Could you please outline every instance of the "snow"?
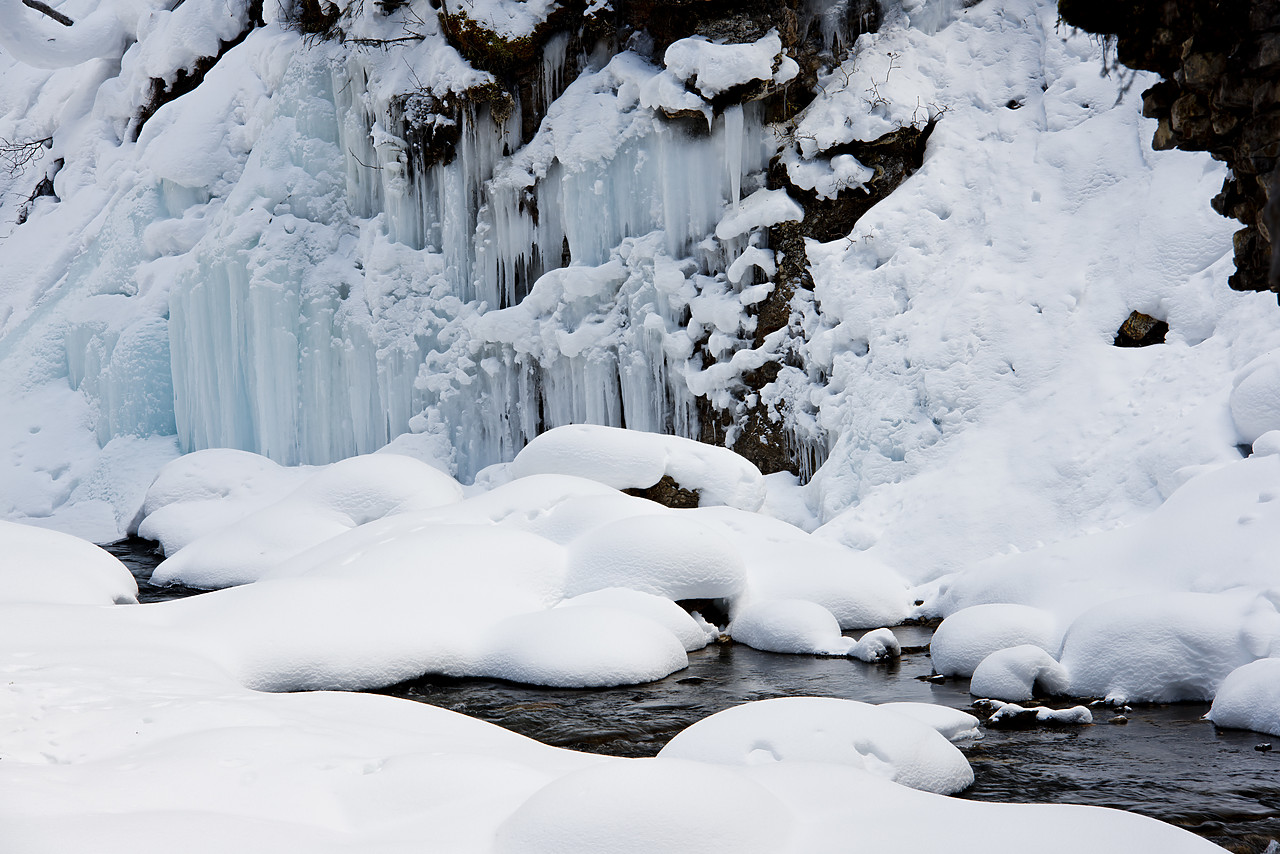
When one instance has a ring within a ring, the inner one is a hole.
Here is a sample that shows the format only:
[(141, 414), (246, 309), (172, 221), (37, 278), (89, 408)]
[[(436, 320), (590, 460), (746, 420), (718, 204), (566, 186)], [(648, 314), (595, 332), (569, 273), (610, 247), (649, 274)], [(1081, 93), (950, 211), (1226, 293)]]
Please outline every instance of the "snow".
[(844, 699), (813, 697), (787, 697), (748, 703), (719, 712), (683, 730), (662, 749), (658, 758), (687, 759), (734, 766), (752, 766), (794, 762), (848, 765), (914, 789), (950, 795), (972, 784), (974, 775), (962, 753), (934, 728), (911, 717), (886, 708)]
[(785, 653), (839, 656), (849, 654), (854, 641), (841, 635), (840, 625), (832, 614), (820, 605), (803, 599), (782, 599), (755, 602), (737, 611), (727, 633), (735, 640), (762, 651)]
[(740, 592), (746, 583), (746, 569), (740, 553), (730, 541), (712, 529), (682, 515), (666, 514), (649, 516), (632, 516), (602, 525), (574, 540), (569, 546), (567, 588), (570, 596), (616, 586), (624, 586), (676, 600), (729, 598)]
[(791, 849), (794, 817), (773, 792), (747, 777), (732, 770), (676, 759), (661, 758), (632, 760), (599, 765), (561, 777), (534, 794), (498, 828), (495, 852), (546, 852), (552, 854), (589, 854), (605, 850), (621, 852), (686, 852), (695, 839), (712, 839), (727, 850), (764, 854)]
[(1242, 368), (1235, 376), (1230, 397), (1230, 408), (1232, 417), (1241, 440), (1244, 444), (1251, 444), (1264, 434), (1280, 427), (1280, 351), (1272, 351), (1257, 358)]
[(879, 703), (879, 707), (910, 717), (933, 728), (953, 743), (967, 741), (982, 738), (982, 733), (978, 728), (979, 720), (974, 716), (956, 709), (930, 703), (904, 702)]
[(653, 681), (689, 666), (683, 643), (665, 626), (645, 617), (614, 608), (583, 605), (509, 617), (494, 628), (486, 646), (486, 663), (482, 665), (484, 675), (514, 681), (554, 687), (602, 687)]
[(952, 614), (939, 625), (931, 640), (930, 651), (935, 672), (949, 676), (972, 676), (979, 664), (993, 652), (1014, 646), (1033, 645), (1056, 656), (1061, 642), (1061, 635), (1055, 628), (1055, 621), (1051, 613), (1024, 605), (992, 603), (965, 608)]
[(753, 464), (728, 450), (682, 438), (592, 425), (569, 425), (542, 433), (519, 452), (509, 467), (513, 478), (543, 473), (563, 474), (591, 478), (619, 490), (630, 488), (641, 489), (657, 485), (663, 476), (671, 477), (681, 488), (697, 492), (700, 505), (725, 505), (748, 511), (758, 511), (766, 499), (763, 477)]
[(969, 692), (978, 697), (1014, 702), (1031, 700), (1037, 690), (1053, 694), (1070, 694), (1068, 675), (1056, 659), (1039, 646), (1027, 643), (994, 651), (984, 658), (973, 671)]
[(602, 607), (643, 616), (663, 626), (679, 640), (687, 652), (701, 649), (718, 638), (719, 632), (704, 621), (697, 620), (669, 599), (632, 589), (617, 587), (598, 590), (565, 599), (557, 607), (561, 608), (588, 606)]
[(3, 544), (3, 557), (0, 561), (0, 601), (7, 603), (105, 604), (136, 603), (137, 585), (132, 574), (120, 561), (101, 549), (74, 536), (0, 520), (0, 540)]
[(774, 70), (782, 53), (782, 40), (776, 31), (770, 31), (767, 35), (754, 43), (742, 44), (717, 44), (701, 36), (679, 39), (667, 47), (662, 63), (678, 80), (697, 89), (702, 96), (709, 100), (732, 88), (756, 81), (771, 81), (785, 83), (799, 71), (792, 60), (785, 74), (780, 67), (777, 77)]
[(1072, 695), (1100, 697), (1117, 702), (1211, 700), (1227, 675), (1238, 667), (1280, 650), (1280, 617), (1273, 603), (1263, 597), (1235, 594), (1176, 593), (1147, 595), (1104, 603), (1085, 613), (1070, 626), (1063, 641), (1061, 663), (1069, 675)]
[[(551, 37), (530, 78), (542, 125), (520, 128), (521, 104), (456, 109), (468, 91), (495, 81), (447, 44), (434, 11), (419, 1), (387, 14), (365, 2), (346, 9), (347, 43), (309, 40), (283, 26), (279, 4), (190, 91), (138, 122), (156, 79), (169, 84), (243, 33), (248, 3), (65, 0), (66, 28), (15, 0), (0, 0), (0, 138), (36, 142), (30, 167), (0, 174), (0, 515), (2, 594), (0, 825), (21, 851), (128, 850), (351, 850), (538, 848), (670, 848), (709, 836), (738, 851), (895, 847), (924, 814), (945, 826), (955, 851), (1012, 847), (1210, 850), (1186, 833), (1119, 812), (947, 801), (888, 782), (879, 743), (898, 728), (881, 709), (863, 748), (836, 740), (811, 753), (793, 724), (828, 707), (760, 714), (726, 750), (742, 762), (760, 738), (800, 762), (715, 766), (667, 758), (634, 764), (557, 751), (438, 710), (367, 696), (259, 692), (376, 687), (431, 672), (567, 685), (630, 683), (672, 673), (715, 630), (678, 612), (677, 598), (722, 599), (740, 641), (875, 659), (895, 646), (882, 630), (854, 642), (840, 632), (945, 616), (931, 649), (939, 672), (973, 676), (973, 691), (1023, 700), (1035, 687), (1115, 700), (1215, 699), (1215, 722), (1275, 729), (1272, 664), (1280, 647), (1276, 561), (1280, 548), (1280, 313), (1273, 296), (1229, 291), (1231, 224), (1208, 209), (1224, 172), (1204, 155), (1153, 151), (1135, 97), (1152, 79), (1101, 78), (1102, 45), (1059, 28), (1053, 3), (888, 2), (884, 25), (822, 71), (814, 101), (786, 127), (769, 127), (761, 104), (719, 104), (733, 87), (784, 82), (798, 71), (775, 32), (749, 45), (677, 40), (657, 65), (637, 52), (597, 50), (574, 80), (568, 39)], [(795, 185), (827, 199), (855, 192), (871, 177), (851, 145), (935, 120), (921, 169), (836, 241), (804, 245), (815, 289), (795, 297), (787, 332), (756, 341), (756, 312), (783, 266), (766, 230), (802, 215), (786, 191), (764, 186), (775, 155)], [(33, 526), (107, 542), (133, 530), (160, 540), (170, 559), (155, 579), (234, 588), (171, 604), (118, 607), (137, 591), (118, 561)], [(768, 475), (726, 451), (697, 444), (709, 406), (742, 418), (748, 393), (778, 425), (804, 476)], [(461, 11), (503, 39), (534, 35), (555, 4), (476, 0)], [(418, 163), (405, 115), (459, 133), (451, 162)], [(1110, 338), (1133, 309), (1170, 323), (1165, 345), (1122, 351)], [(618, 492), (666, 477), (699, 492), (702, 508), (676, 511)], [(776, 381), (749, 390), (743, 374), (779, 364)], [(933, 726), (949, 738), (966, 731), (956, 718)], [(28, 199), (46, 177), (57, 195)]]
[(1280, 736), (1280, 658), (1270, 657), (1246, 664), (1229, 673), (1218, 688), (1210, 712), (1205, 716), (1219, 727), (1245, 729)]
[(987, 705), (994, 706), (995, 710), (988, 722), (991, 725), (998, 725), (1007, 720), (1015, 720), (1024, 716), (1030, 716), (1040, 723), (1059, 725), (1089, 725), (1093, 723), (1092, 713), (1082, 705), (1064, 709), (1054, 709), (1046, 707), (1027, 708), (1011, 702), (987, 701)]
[[(195, 454), (174, 462), (182, 468), (170, 477), (166, 468), (146, 499), (158, 511), (144, 519), (140, 530), (159, 539), (169, 555), (152, 576), (155, 583), (180, 582), (193, 587), (216, 588), (253, 581), (290, 558), (340, 534), (390, 515), (428, 509), (461, 499), (461, 487), (447, 475), (416, 459), (389, 454), (374, 454), (351, 458), (319, 469), (281, 499), (246, 511), (246, 503), (291, 477), (263, 458), (251, 463), (242, 452), (232, 461), (248, 463), (251, 484), (257, 479), (269, 483), (260, 492), (240, 481), (218, 500), (203, 497), (229, 481), (233, 469), (217, 472), (218, 483), (192, 489), (195, 495), (175, 493), (188, 470), (219, 462), (238, 452), (214, 451), (196, 467), (188, 463)], [(199, 514), (202, 532), (192, 537), (192, 517)], [(154, 518), (171, 509), (157, 522)]]

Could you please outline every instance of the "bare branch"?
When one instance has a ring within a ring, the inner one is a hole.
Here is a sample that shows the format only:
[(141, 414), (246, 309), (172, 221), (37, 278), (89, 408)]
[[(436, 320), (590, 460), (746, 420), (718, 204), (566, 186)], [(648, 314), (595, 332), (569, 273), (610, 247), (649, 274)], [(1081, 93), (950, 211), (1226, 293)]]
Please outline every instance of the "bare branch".
[(75, 22), (69, 17), (54, 9), (45, 3), (38, 0), (22, 0), (23, 4), (32, 9), (42, 13), (66, 27), (72, 27)]
[(52, 137), (41, 139), (12, 142), (4, 138), (0, 138), (0, 162), (9, 174), (18, 174), (22, 172), (32, 163), (38, 160), (43, 154), (44, 150), (52, 144)]

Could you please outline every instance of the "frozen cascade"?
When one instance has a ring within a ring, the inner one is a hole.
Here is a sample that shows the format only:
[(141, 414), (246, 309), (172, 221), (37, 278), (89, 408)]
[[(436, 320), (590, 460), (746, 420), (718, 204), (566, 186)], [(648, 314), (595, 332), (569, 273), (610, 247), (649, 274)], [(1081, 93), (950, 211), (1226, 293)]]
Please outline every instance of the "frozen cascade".
[[(591, 423), (699, 437), (699, 396), (721, 409), (735, 405), (729, 390), (766, 357), (752, 353), (754, 325), (749, 308), (766, 295), (773, 269), (763, 224), (716, 238), (717, 224), (760, 185), (775, 145), (756, 102), (669, 120), (641, 92), (663, 70), (630, 53), (587, 59), (567, 34), (550, 39), (528, 86), (508, 96), (485, 73), (451, 67), (410, 87), (386, 79), (386, 62), (373, 53), (322, 44), (291, 52), (273, 89), (246, 157), (220, 188), (205, 189), (200, 170), (138, 182), (127, 201), (109, 206), (100, 236), (70, 269), (69, 282), (98, 296), (65, 331), (67, 375), (95, 406), (99, 442), (124, 434), (177, 433), (183, 450), (228, 446), (258, 452), (284, 464), (323, 463), (376, 449), (404, 431), (432, 431), (452, 443), (460, 477), (512, 455), (538, 433), (565, 423)], [(531, 138), (521, 139), (521, 96), (547, 115)], [(152, 310), (140, 316), (135, 307), (140, 285)]]

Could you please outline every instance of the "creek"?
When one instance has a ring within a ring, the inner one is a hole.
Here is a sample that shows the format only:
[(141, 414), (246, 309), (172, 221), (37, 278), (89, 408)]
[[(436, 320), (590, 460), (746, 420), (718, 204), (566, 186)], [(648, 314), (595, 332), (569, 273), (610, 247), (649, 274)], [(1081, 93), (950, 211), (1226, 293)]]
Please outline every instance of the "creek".
[[(1117, 711), (1103, 706), (1093, 707), (1094, 725), (1002, 730), (983, 728), (984, 738), (961, 746), (975, 771), (975, 784), (957, 797), (983, 801), (1063, 803), (1111, 807), (1143, 814), (1190, 830), (1240, 854), (1280, 854), (1280, 739), (1252, 732), (1221, 730), (1202, 720), (1208, 703), (1184, 703), (1164, 705), (1139, 705), (1124, 713), (1127, 723), (1109, 723)], [(655, 755), (676, 733), (702, 718), (739, 703), (784, 696), (832, 696), (872, 703), (903, 701), (935, 703), (985, 716), (973, 703), (966, 680), (928, 681), (933, 670), (927, 649), (932, 628), (903, 625), (893, 629), (904, 649), (900, 660), (874, 665), (850, 659), (783, 655), (760, 652), (737, 643), (716, 644), (689, 654), (689, 667), (654, 683), (605, 689), (550, 689), (488, 679), (428, 676), (382, 689), (380, 693), (430, 704), (482, 719), (548, 744), (602, 754), (635, 757)], [(155, 602), (200, 593), (192, 588), (151, 586), (147, 580), (160, 558), (153, 543), (135, 538), (106, 547), (129, 567), (138, 580), (140, 602)], [(1275, 750), (1258, 749), (1276, 741)]]

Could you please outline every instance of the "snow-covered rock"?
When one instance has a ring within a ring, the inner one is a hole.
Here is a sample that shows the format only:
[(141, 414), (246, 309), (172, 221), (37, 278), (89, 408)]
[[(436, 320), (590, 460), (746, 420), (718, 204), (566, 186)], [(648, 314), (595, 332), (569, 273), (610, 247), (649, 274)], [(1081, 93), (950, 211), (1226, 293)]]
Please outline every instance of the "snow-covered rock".
[(758, 510), (764, 502), (765, 488), (762, 476), (753, 464), (728, 450), (678, 437), (589, 425), (569, 425), (543, 433), (522, 449), (510, 466), (511, 474), (516, 478), (545, 473), (573, 475), (598, 481), (619, 490), (630, 488), (642, 489), (656, 485), (662, 477), (669, 476), (682, 488), (697, 492), (703, 505), (722, 504), (750, 511)]
[(971, 676), (982, 661), (997, 650), (1029, 644), (1034, 645), (1051, 654), (1058, 652), (1061, 636), (1055, 626), (1055, 619), (1050, 613), (1028, 606), (1005, 604), (986, 604), (963, 609), (948, 616), (937, 628), (930, 643), (930, 652), (935, 672), (950, 676)]
[(134, 577), (120, 561), (100, 548), (68, 534), (0, 520), (0, 603), (45, 603), (109, 605), (115, 603), (135, 603), (138, 590)]
[(1219, 727), (1246, 729), (1280, 736), (1280, 658), (1257, 659), (1230, 672), (1218, 688), (1210, 712), (1205, 716)]
[(1069, 678), (1061, 664), (1042, 648), (1031, 644), (1024, 644), (994, 651), (980, 662), (973, 672), (969, 691), (974, 696), (1013, 702), (1032, 700), (1037, 688), (1051, 694), (1063, 694), (1069, 691)]
[(973, 773), (962, 753), (933, 727), (894, 710), (849, 700), (814, 697), (789, 697), (754, 702), (724, 710), (685, 729), (662, 749), (659, 758), (682, 758), (727, 765), (752, 766), (791, 762), (829, 763), (853, 766), (915, 789), (943, 794), (961, 791), (973, 782)]

